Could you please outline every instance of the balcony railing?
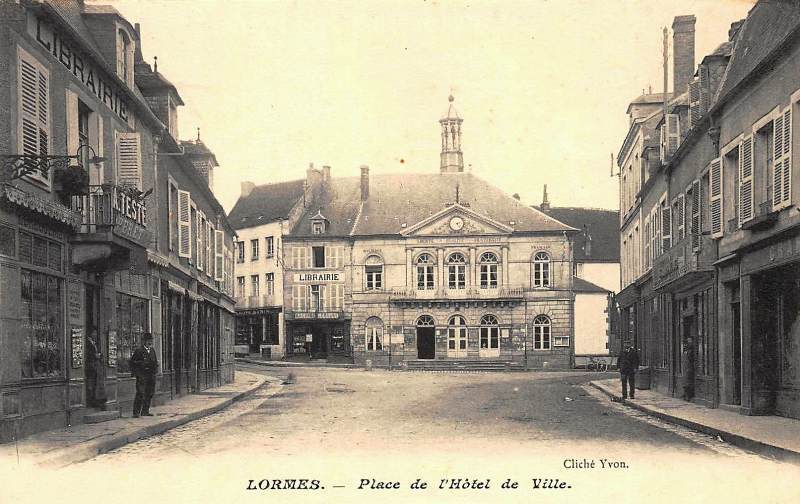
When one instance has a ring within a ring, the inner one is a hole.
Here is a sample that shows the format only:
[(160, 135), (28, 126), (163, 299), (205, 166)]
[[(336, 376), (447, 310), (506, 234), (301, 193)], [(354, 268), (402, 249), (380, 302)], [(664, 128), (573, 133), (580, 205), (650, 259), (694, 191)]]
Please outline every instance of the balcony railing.
[(238, 309), (248, 309), (272, 307), (279, 306), (279, 305), (276, 295), (262, 295), (258, 296), (237, 296), (235, 299), (235, 307)]
[(147, 215), (146, 206), (144, 202), (130, 191), (111, 184), (104, 184), (96, 186), (89, 186), (88, 194), (76, 195), (71, 196), (71, 209), (81, 216), (80, 233), (87, 234), (112, 233), (145, 247), (149, 245), (151, 236), (146, 227)]
[(688, 236), (655, 259), (653, 269), (653, 276), (654, 288), (658, 289), (679, 283), (690, 283), (704, 280), (711, 277), (714, 269), (713, 264), (717, 257), (715, 242), (709, 235), (700, 234)]
[(488, 288), (470, 287), (462, 289), (421, 289), (395, 288), (391, 290), (389, 295), (391, 300), (400, 301), (409, 301), (435, 299), (475, 299), (479, 300), (504, 299), (519, 299), (524, 297), (525, 288), (518, 286), (499, 286), (495, 288)]

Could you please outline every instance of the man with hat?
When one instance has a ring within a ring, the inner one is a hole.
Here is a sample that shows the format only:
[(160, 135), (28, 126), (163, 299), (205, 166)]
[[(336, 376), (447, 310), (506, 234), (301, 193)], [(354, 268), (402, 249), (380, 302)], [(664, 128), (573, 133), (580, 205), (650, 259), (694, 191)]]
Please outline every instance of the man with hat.
[(153, 338), (150, 333), (144, 333), (142, 339), (142, 346), (135, 350), (130, 360), (131, 371), (136, 376), (136, 394), (133, 406), (133, 417), (146, 416), (152, 416), (149, 410), (151, 400), (154, 393), (155, 385), (155, 377), (158, 366), (158, 363), (155, 351), (152, 347)]
[(623, 350), (618, 359), (618, 367), (620, 372), (622, 385), (622, 398), (627, 400), (628, 394), (628, 387), (629, 385), (630, 398), (634, 400), (635, 394), (635, 375), (639, 365), (639, 358), (638, 353), (630, 342), (626, 342)]

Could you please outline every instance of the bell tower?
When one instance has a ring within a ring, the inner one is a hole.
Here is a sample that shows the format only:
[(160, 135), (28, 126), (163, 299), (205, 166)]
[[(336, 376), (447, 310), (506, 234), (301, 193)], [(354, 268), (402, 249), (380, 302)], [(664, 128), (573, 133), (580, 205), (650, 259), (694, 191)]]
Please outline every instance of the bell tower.
[(440, 156), (440, 169), (441, 173), (459, 173), (464, 171), (463, 158), (463, 154), (461, 150), (461, 124), (463, 120), (459, 115), (454, 106), (454, 98), (451, 94), (448, 98), (449, 106), (447, 111), (444, 116), (439, 121), (442, 129), (441, 134), (442, 148)]

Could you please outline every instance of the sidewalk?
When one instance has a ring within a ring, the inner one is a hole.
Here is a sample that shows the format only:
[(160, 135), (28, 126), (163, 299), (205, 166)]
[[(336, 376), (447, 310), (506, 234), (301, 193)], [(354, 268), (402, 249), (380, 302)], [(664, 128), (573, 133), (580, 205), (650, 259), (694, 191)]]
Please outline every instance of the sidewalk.
[(363, 366), (358, 366), (354, 364), (340, 363), (314, 362), (296, 362), (290, 361), (262, 360), (238, 357), (234, 360), (238, 363), (242, 363), (273, 367), (284, 367), (288, 368), (297, 367), (312, 367), (345, 368), (363, 368)]
[(661, 394), (651, 390), (637, 390), (635, 400), (621, 400), (621, 385), (618, 379), (591, 381), (593, 386), (615, 400), (663, 420), (714, 436), (720, 436), (724, 441), (750, 451), (777, 459), (800, 463), (800, 421), (776, 416), (747, 416), (725, 410), (705, 407)]
[(151, 409), (154, 416), (137, 418), (125, 417), (101, 423), (76, 425), (71, 427), (38, 433), (20, 440), (16, 446), (14, 442), (0, 445), (0, 459), (3, 463), (16, 462), (18, 447), (20, 464), (57, 468), (89, 460), (99, 454), (107, 452), (143, 438), (149, 437), (217, 412), (251, 394), (267, 382), (270, 378), (237, 370), (233, 383), (175, 399)]

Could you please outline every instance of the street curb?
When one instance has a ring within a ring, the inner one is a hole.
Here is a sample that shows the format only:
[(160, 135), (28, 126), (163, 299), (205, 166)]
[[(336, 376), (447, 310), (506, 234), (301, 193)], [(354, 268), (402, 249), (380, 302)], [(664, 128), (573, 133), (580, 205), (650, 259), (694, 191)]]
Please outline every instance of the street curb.
[(303, 367), (336, 368), (355, 369), (362, 368), (365, 366), (360, 366), (353, 364), (339, 363), (299, 363), (280, 361), (264, 361), (240, 358), (235, 358), (235, 362), (240, 363), (244, 363), (268, 367), (298, 368)]
[(163, 433), (174, 428), (218, 412), (222, 410), (252, 394), (269, 382), (269, 377), (259, 377), (256, 382), (247, 389), (227, 399), (220, 403), (185, 415), (181, 417), (165, 420), (156, 424), (123, 430), (107, 438), (88, 441), (73, 447), (58, 450), (52, 454), (35, 463), (37, 466), (56, 469), (86, 461), (96, 456), (113, 450), (139, 440)]
[(725, 442), (760, 455), (778, 460), (795, 463), (800, 463), (800, 453), (784, 448), (741, 436), (737, 434), (664, 413), (627, 399), (622, 399), (620, 395), (614, 394), (592, 380), (590, 385), (615, 401), (667, 422), (685, 427), (708, 435), (721, 437)]

